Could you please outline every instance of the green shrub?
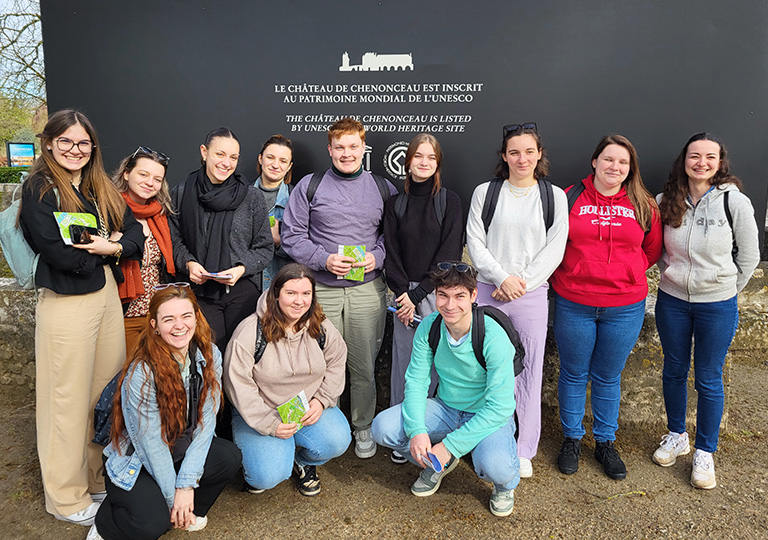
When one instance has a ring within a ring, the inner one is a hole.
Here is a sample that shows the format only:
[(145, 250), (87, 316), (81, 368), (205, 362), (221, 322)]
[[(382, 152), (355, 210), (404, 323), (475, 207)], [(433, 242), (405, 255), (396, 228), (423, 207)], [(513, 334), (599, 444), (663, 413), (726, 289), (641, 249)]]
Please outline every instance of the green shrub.
[(0, 183), (19, 183), (20, 179), (21, 173), (29, 170), (29, 167), (0, 167)]

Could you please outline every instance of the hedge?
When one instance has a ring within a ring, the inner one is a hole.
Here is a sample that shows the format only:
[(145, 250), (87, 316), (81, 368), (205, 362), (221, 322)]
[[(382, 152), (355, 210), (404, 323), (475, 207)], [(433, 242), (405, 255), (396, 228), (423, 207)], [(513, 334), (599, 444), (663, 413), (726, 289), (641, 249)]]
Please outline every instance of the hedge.
[(21, 173), (29, 170), (29, 167), (0, 167), (0, 183), (19, 183), (20, 179)]

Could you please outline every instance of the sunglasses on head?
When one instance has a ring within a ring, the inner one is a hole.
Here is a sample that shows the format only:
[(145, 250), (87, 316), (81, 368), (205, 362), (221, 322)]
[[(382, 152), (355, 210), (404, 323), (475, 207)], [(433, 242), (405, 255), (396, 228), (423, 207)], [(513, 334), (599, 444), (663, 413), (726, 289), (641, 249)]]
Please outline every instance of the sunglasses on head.
[(454, 268), (461, 273), (470, 272), (474, 270), (471, 265), (461, 262), (440, 262), (437, 264), (437, 268), (442, 271), (448, 271)]
[(503, 128), (503, 137), (505, 137), (509, 134), (518, 131), (531, 130), (537, 133), (537, 124), (532, 122), (526, 123), (518, 123), (505, 125)]
[(189, 283), (185, 282), (178, 282), (174, 283), (171, 283), (159, 284), (153, 287), (154, 291), (158, 291), (172, 287), (176, 287), (179, 288), (183, 287), (188, 288), (190, 287)]
[(148, 147), (143, 146), (139, 146), (133, 154), (132, 153), (131, 159), (133, 159), (138, 155), (145, 155), (153, 159), (157, 159), (160, 164), (166, 167), (168, 166), (170, 159), (168, 156), (160, 152), (158, 152)]

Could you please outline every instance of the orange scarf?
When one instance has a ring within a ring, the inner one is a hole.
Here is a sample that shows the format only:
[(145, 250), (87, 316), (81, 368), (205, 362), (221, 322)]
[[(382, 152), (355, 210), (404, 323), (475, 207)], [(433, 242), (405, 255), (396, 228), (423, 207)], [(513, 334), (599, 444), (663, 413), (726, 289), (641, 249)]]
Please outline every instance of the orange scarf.
[[(160, 203), (154, 199), (143, 205), (135, 202), (127, 192), (122, 192), (123, 197), (137, 219), (146, 219), (150, 230), (155, 239), (166, 262), (166, 269), (169, 274), (175, 275), (175, 268), (173, 259), (171, 238), (167, 218)], [(139, 261), (122, 259), (120, 265), (125, 278), (124, 282), (118, 285), (118, 290), (122, 302), (127, 303), (140, 297), (145, 293), (142, 280)]]

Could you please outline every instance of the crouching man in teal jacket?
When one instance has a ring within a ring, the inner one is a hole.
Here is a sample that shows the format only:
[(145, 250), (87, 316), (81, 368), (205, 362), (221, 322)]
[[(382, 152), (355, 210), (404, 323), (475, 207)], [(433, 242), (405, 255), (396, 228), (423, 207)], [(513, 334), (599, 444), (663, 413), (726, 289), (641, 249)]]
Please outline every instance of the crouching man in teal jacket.
[[(437, 312), (423, 319), (415, 335), (411, 360), (405, 376), (405, 397), (403, 402), (380, 413), (373, 422), (372, 433), (376, 443), (400, 452), (410, 461), (423, 469), (411, 488), (412, 494), (423, 497), (435, 494), (445, 476), (459, 464), (461, 456), (471, 452), (475, 470), (479, 478), (494, 483), (489, 508), (495, 516), (508, 516), (514, 509), (514, 490), (519, 482), (519, 465), (516, 450), (514, 412), (515, 408), (513, 359), (515, 350), (506, 333), (490, 316), (485, 316), (485, 334), (483, 343), (484, 369), (474, 354), (471, 339), (472, 307), (477, 295), (475, 268), (463, 263), (440, 263), (431, 279), (435, 286)], [(442, 316), (439, 341), (434, 355), (429, 342), (430, 329), (438, 314)], [(433, 363), (439, 380), (436, 398), (427, 398)]]

